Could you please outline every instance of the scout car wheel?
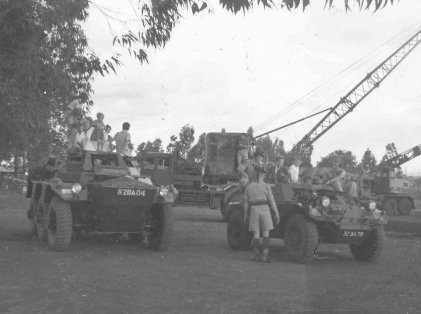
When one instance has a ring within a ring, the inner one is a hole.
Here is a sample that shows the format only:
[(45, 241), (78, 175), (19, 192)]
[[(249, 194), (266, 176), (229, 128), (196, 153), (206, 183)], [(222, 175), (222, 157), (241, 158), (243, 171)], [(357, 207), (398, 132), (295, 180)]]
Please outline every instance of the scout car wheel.
[(44, 203), (41, 199), (39, 199), (38, 204), (34, 213), (34, 221), (36, 225), (36, 234), (39, 239), (43, 241), (47, 240), (47, 236), (46, 221), (48, 216), (48, 212)]
[(394, 199), (385, 199), (383, 205), (383, 207), (387, 215), (393, 216), (397, 215), (398, 211), (398, 205), (396, 200)]
[(51, 249), (59, 251), (66, 250), (69, 246), (72, 236), (72, 214), (70, 204), (62, 200), (57, 197), (53, 197), (48, 207), (47, 233), (48, 237), (48, 244)]
[(361, 245), (353, 244), (349, 244), (350, 250), (354, 258), (359, 261), (364, 261), (371, 262), (377, 259), (381, 254), (384, 248), (385, 240), (385, 234), (383, 226), (377, 226), (364, 241)]
[(33, 235), (37, 235), (37, 229), (36, 222), (35, 218), (36, 208), (37, 203), (33, 196), (30, 201), (30, 207), (27, 215), (30, 221), (31, 231), (31, 232)]
[(312, 222), (305, 219), (302, 215), (296, 214), (291, 217), (287, 222), (285, 233), (285, 245), (287, 253), (292, 260), (299, 262), (306, 263), (310, 262), (313, 258), (315, 249), (317, 248), (319, 238), (317, 229), (316, 225)]
[(224, 222), (227, 222), (229, 219), (229, 214), (233, 205), (229, 204), (232, 202), (241, 202), (242, 198), (242, 193), (240, 192), (236, 192), (232, 195), (231, 195), (225, 204), (221, 205), (220, 209), (222, 216)]
[(252, 233), (248, 231), (247, 225), (244, 222), (244, 216), (241, 210), (235, 210), (229, 217), (227, 227), (227, 235), (229, 246), (234, 250), (249, 250), (252, 237)]
[(170, 244), (172, 239), (173, 227), (173, 211), (171, 205), (162, 205), (151, 210), (151, 220), (152, 228), (150, 233), (148, 236), (148, 242), (149, 248), (157, 250), (163, 250), (167, 249)]
[(405, 198), (404, 198), (400, 200), (399, 203), (398, 211), (400, 215), (406, 216), (411, 214), (412, 209), (412, 205), (409, 199)]

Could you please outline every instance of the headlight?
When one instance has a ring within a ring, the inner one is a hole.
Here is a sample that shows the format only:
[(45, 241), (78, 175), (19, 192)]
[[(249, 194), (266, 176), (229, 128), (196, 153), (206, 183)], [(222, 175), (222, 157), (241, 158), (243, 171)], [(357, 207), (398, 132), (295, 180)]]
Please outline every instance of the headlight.
[(376, 202), (372, 200), (371, 199), (368, 203), (368, 206), (371, 211), (372, 209), (372, 211), (376, 209)]
[(77, 194), (81, 192), (82, 188), (82, 186), (78, 183), (74, 183), (76, 184), (73, 184), (72, 188), (72, 192), (75, 194)]
[(165, 197), (166, 196), (168, 195), (169, 191), (170, 190), (166, 187), (161, 187), (159, 192), (161, 196)]
[(315, 207), (310, 207), (309, 211), (309, 215), (313, 217), (317, 217), (321, 216), (321, 214), (317, 208)]
[(322, 205), (325, 209), (326, 208), (329, 206), (330, 202), (330, 201), (329, 197), (325, 196), (323, 196), (322, 199)]

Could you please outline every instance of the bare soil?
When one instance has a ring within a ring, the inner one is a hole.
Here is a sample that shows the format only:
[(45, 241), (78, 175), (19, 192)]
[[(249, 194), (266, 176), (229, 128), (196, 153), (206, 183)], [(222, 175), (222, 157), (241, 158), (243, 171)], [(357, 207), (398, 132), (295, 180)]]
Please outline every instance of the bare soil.
[(231, 251), (226, 240), (226, 224), (221, 221), (219, 212), (206, 209), (174, 207), (176, 219), (173, 243), (170, 249), (164, 252), (155, 252), (129, 242), (122, 236), (100, 235), (89, 235), (72, 243), (70, 250), (66, 252), (53, 252), (48, 250), (47, 245), (31, 236), (26, 213), (29, 201), (21, 195), (0, 190), (0, 313), (271, 313), (302, 312), (415, 313), (421, 311), (421, 239), (413, 236), (389, 234), (385, 253), (376, 263), (362, 263), (353, 259), (346, 245), (324, 245), (319, 248), (319, 258), (309, 265), (294, 264), (288, 261), (280, 240), (272, 241), (272, 263), (267, 264), (250, 261), (251, 252)]

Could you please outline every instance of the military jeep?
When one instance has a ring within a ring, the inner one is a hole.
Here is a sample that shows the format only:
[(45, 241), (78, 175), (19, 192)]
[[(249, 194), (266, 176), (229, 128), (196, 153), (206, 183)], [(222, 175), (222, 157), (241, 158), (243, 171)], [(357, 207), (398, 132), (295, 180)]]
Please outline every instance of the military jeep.
[(127, 233), (130, 239), (144, 242), (148, 244), (150, 248), (163, 250), (170, 244), (173, 227), (173, 214), (172, 210), (173, 192), (170, 187), (153, 185), (149, 178), (141, 175), (138, 168), (133, 166), (130, 161), (115, 153), (83, 151), (70, 153), (64, 157), (54, 177), (33, 177), (30, 182), (27, 197), (31, 198), (28, 216), (31, 222), (33, 233), (43, 240), (48, 240), (49, 249), (58, 250), (64, 250), (68, 248), (73, 236), (83, 232), (114, 233)]
[[(343, 196), (334, 191), (330, 186), (292, 183), (280, 183), (271, 186), (280, 216), (280, 223), (270, 233), (270, 237), (283, 239), (287, 254), (293, 261), (306, 263), (313, 259), (317, 248), (320, 243), (339, 243), (348, 244), (351, 252), (355, 259), (359, 261), (373, 261), (380, 256), (384, 246), (385, 234), (383, 226), (386, 222), (383, 212), (376, 208), (376, 204), (373, 200), (366, 209), (357, 203), (346, 201)], [(230, 207), (230, 212), (228, 216), (227, 234), (229, 246), (235, 250), (249, 250), (252, 234), (248, 231), (248, 227), (244, 222), (243, 208), (241, 202), (231, 202)]]

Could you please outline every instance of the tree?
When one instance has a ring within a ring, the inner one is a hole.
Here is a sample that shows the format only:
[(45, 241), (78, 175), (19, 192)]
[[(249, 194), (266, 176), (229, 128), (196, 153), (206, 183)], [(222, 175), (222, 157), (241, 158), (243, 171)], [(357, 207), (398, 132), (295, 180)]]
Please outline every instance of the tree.
[(360, 166), (364, 172), (371, 174), (376, 172), (376, 164), (377, 162), (375, 157), (369, 148), (368, 147), (363, 156), (361, 160)]
[(317, 165), (320, 167), (332, 167), (334, 158), (338, 156), (339, 157), (341, 158), (341, 167), (347, 169), (352, 169), (357, 167), (357, 163), (355, 155), (350, 151), (339, 150), (335, 150), (337, 151), (332, 152), (326, 156), (321, 158)]
[(204, 166), (205, 162), (206, 139), (206, 133), (202, 133), (199, 137), (198, 141), (197, 142), (190, 150), (187, 155), (187, 159), (191, 160)]
[(385, 148), (386, 149), (386, 153), (382, 158), (381, 163), (383, 163), (392, 158), (398, 155), (398, 153), (394, 142), (387, 144)]
[[(60, 148), (65, 137), (61, 136), (66, 130), (63, 114), (64, 109), (75, 94), (80, 95), (86, 110), (89, 106), (88, 99), (92, 91), (90, 83), (95, 72), (103, 73), (115, 68), (111, 61), (106, 61), (103, 65), (93, 52), (88, 49), (87, 40), (80, 23), (84, 21), (88, 15), (89, 4), (88, 0), (78, 1), (29, 0), (2, 0), (0, 4), (0, 59), (0, 113), (0, 158), (17, 157), (27, 154), (30, 164), (36, 164), (44, 157), (53, 150), (52, 147)], [(115, 64), (119, 63), (116, 58)]]
[(255, 144), (256, 146), (260, 146), (265, 152), (267, 157), (266, 156), (267, 161), (273, 162), (276, 160), (276, 156), (283, 155), (285, 155), (284, 143), (281, 139), (276, 138), (274, 142), (268, 135), (266, 135), (255, 140)]
[(181, 129), (179, 133), (179, 137), (172, 135), (170, 138), (170, 142), (167, 146), (167, 152), (176, 152), (180, 154), (183, 158), (186, 158), (187, 156), (188, 151), (190, 150), (191, 146), (194, 141), (194, 127), (189, 125), (190, 124), (185, 124)]
[(307, 148), (306, 148), (302, 154), (301, 159), (301, 166), (304, 167), (312, 168), (313, 167), (311, 162), (311, 158), (313, 151), (313, 145), (312, 145)]
[[(387, 162), (390, 159), (397, 156), (398, 154), (395, 144), (394, 142), (387, 144), (385, 148), (386, 149), (386, 153), (382, 158), (380, 165)], [(401, 178), (403, 176), (403, 172), (401, 169), (401, 167), (397, 167), (396, 169), (395, 167), (395, 174), (397, 178)]]
[(138, 145), (136, 152), (137, 152), (137, 156), (141, 156), (146, 152), (163, 152), (162, 141), (160, 138), (156, 138), (153, 142), (147, 141), (148, 142), (143, 142)]

